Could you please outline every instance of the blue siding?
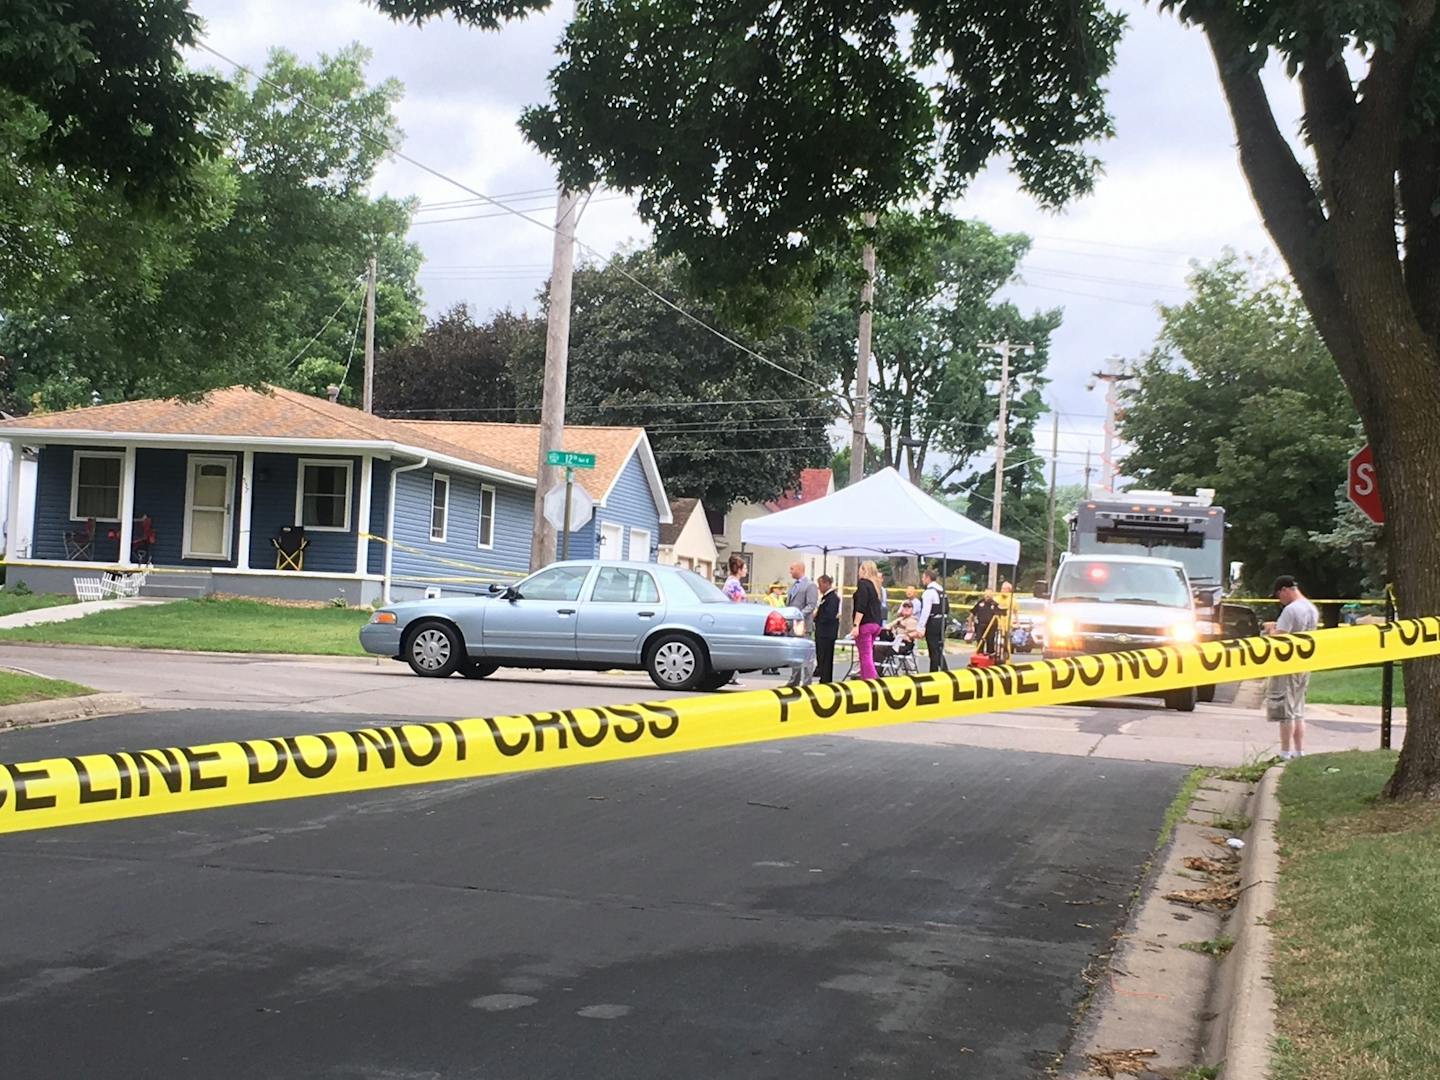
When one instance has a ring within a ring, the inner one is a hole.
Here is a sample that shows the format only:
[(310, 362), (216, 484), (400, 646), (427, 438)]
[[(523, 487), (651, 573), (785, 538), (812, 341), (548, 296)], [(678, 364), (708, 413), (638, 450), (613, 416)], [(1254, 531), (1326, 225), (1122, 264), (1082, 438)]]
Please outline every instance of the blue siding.
[[(624, 526), (623, 548), (621, 552), (601, 551), (599, 557), (612, 559), (629, 557), (631, 526), (649, 530), (650, 546), (646, 559), (653, 561), (656, 556), (659, 530), (659, 511), (638, 452), (627, 462), (604, 507), (597, 507), (595, 518), (590, 525), (584, 542), (588, 542), (590, 551), (574, 557), (592, 557), (600, 521)], [(576, 551), (576, 542), (572, 540), (572, 556)]]
[[(521, 572), (528, 570), (532, 530), (533, 491), (494, 483), (496, 491), (494, 546), (488, 549), (479, 548), (479, 524), (480, 478), (428, 467), (400, 474), (397, 480), (393, 566), (393, 580), (399, 586), (420, 587), (434, 583), (448, 591), (481, 592), (489, 582), (511, 580), (513, 576), (493, 570)], [(450, 478), (449, 513), (445, 542), (430, 540), (433, 476), (438, 472)]]
[(355, 573), (357, 535), (356, 520), (359, 508), (360, 460), (356, 457), (315, 454), (300, 455), (292, 454), (255, 453), (250, 565), (254, 569), (272, 568), (275, 564), (275, 552), (271, 542), (282, 526), (296, 524), (296, 493), (301, 459), (341, 463), (348, 460), (352, 463), (350, 520), (347, 532), (306, 531), (309, 542), (303, 565), (305, 571), (336, 573)]
[[(391, 463), (383, 461), (375, 461), (373, 465), (373, 478), (371, 516), (368, 530), (373, 536), (384, 537), (386, 533)], [(372, 539), (369, 544), (367, 560), (367, 572), (376, 575), (384, 574), (385, 543)]]
[[(219, 566), (234, 565), (234, 560), (181, 559), (189, 451), (143, 448), (136, 452), (135, 517), (149, 514), (158, 538), (150, 554), (156, 564), (171, 565)], [(67, 558), (62, 533), (78, 529), (81, 523), (70, 519), (70, 500), (74, 453), (79, 447), (51, 444), (41, 449), (37, 477), (33, 558), (60, 560)], [(92, 559), (109, 563), (118, 560), (118, 539), (107, 539), (107, 532), (119, 529), (116, 523), (97, 522), (97, 536)], [(206, 455), (233, 459), (232, 504), (234, 511), (231, 542), (232, 553), (237, 549), (239, 532), (238, 493), (240, 466), (238, 454), (221, 451)]]

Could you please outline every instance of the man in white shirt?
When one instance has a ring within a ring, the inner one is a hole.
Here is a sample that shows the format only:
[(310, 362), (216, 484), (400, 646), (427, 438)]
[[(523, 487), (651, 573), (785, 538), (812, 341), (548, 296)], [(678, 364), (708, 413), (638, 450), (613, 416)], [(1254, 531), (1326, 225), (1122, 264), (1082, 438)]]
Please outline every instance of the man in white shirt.
[[(1266, 690), (1266, 709), (1268, 719), (1280, 723), (1281, 758), (1289, 760), (1303, 755), (1305, 702), (1310, 676), (1309, 672), (1269, 677)], [(1275, 580), (1274, 595), (1283, 607), (1278, 619), (1265, 624), (1265, 632), (1279, 634), (1309, 632), (1317, 628), (1319, 620), (1317, 609), (1302, 593), (1294, 576), (1283, 575)]]
[(924, 634), (929, 652), (931, 672), (948, 670), (945, 653), (945, 617), (948, 612), (948, 601), (934, 571), (927, 568), (923, 573), (922, 578), (924, 584), (917, 621)]

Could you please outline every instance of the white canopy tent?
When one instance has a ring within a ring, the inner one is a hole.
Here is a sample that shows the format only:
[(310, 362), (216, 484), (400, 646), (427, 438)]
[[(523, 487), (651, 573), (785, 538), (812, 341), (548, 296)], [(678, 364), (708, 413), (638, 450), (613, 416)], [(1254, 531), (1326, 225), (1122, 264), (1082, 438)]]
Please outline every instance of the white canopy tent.
[(741, 538), (746, 545), (777, 547), (841, 556), (898, 555), (1013, 565), (1018, 564), (1020, 542), (990, 530), (950, 509), (904, 479), (895, 469), (889, 467), (826, 497), (741, 524)]

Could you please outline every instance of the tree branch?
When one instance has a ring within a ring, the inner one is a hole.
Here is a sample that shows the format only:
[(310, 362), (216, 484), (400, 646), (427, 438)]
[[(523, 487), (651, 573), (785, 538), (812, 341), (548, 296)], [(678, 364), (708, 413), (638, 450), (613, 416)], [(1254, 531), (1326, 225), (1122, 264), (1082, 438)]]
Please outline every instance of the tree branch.
[(1432, 342), (1440, 342), (1440, 141), (1428, 134), (1410, 136), (1402, 142), (1398, 186), (1405, 241), (1404, 274), (1407, 291), (1417, 318)]
[(1332, 186), (1335, 173), (1339, 168), (1345, 146), (1353, 130), (1357, 105), (1356, 94), (1343, 58), (1341, 41), (1329, 42), (1317, 37), (1304, 55), (1299, 74), (1305, 114), (1305, 132), (1316, 154), (1322, 186), (1328, 206), (1333, 206)]

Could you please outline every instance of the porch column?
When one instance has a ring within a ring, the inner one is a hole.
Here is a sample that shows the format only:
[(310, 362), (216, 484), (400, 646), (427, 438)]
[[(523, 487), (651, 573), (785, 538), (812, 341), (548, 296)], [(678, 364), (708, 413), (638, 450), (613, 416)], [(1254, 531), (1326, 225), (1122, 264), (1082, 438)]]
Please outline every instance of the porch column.
[(238, 549), (236, 563), (237, 569), (250, 569), (251, 539), (251, 527), (253, 496), (254, 451), (245, 449), (242, 456), (242, 468), (239, 511)]
[(128, 444), (124, 449), (121, 483), (121, 499), (119, 529), (119, 548), (117, 562), (122, 566), (131, 566), (133, 529), (136, 447)]
[(369, 454), (362, 454), (361, 459), (360, 486), (356, 527), (357, 527), (356, 574), (362, 575), (368, 572), (368, 559), (370, 522), (372, 505), (373, 471), (373, 456)]
[(19, 538), (21, 534), (21, 524), (19, 520), (20, 506), (20, 493), (23, 458), (23, 446), (19, 441), (9, 442), (12, 454), (7, 495), (6, 539), (5, 557), (10, 560), (28, 556), (29, 552), (22, 552), (19, 545)]

